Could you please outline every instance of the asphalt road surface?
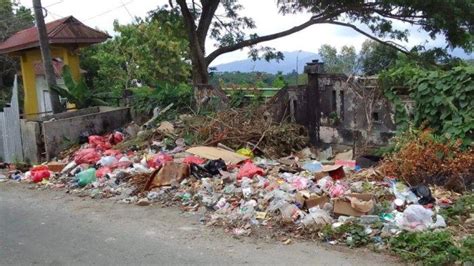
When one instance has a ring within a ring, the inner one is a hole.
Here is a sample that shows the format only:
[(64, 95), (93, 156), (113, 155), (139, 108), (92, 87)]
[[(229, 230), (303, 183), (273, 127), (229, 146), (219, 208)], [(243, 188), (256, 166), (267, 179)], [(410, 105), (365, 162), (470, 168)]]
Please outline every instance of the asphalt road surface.
[(207, 227), (199, 223), (197, 216), (185, 213), (176, 208), (162, 208), (155, 206), (142, 207), (117, 203), (111, 200), (93, 200), (67, 194), (62, 191), (39, 191), (30, 189), (30, 185), (10, 183), (0, 183), (0, 265), (230, 265), (240, 264), (261, 265), (377, 265), (397, 264), (396, 259), (363, 249), (352, 250), (315, 242), (304, 241), (286, 245), (272, 239), (246, 237), (237, 240), (221, 228)]

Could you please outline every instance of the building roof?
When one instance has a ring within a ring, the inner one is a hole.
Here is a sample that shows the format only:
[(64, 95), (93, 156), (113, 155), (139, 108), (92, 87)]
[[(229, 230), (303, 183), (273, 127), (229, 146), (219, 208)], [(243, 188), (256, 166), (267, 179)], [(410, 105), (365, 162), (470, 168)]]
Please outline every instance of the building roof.
[[(85, 25), (72, 16), (70, 16), (46, 24), (47, 31), (50, 44), (92, 44), (102, 42), (111, 37), (107, 34), (99, 31)], [(16, 33), (2, 43), (0, 43), (0, 54), (2, 54), (14, 52), (32, 48), (39, 47), (38, 32), (35, 26)]]

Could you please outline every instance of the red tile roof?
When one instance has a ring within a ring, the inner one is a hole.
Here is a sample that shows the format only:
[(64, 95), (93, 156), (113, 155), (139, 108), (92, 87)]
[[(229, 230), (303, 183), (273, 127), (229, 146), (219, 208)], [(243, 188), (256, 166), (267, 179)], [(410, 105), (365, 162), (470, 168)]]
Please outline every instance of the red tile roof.
[[(92, 44), (102, 42), (111, 37), (110, 36), (102, 32), (89, 27), (85, 25), (78, 20), (71, 16), (70, 16), (46, 24), (47, 31), (50, 44)], [(37, 27), (32, 27), (16, 33), (2, 43), (0, 43), (0, 54), (8, 53), (22, 50), (37, 47), (39, 47)]]

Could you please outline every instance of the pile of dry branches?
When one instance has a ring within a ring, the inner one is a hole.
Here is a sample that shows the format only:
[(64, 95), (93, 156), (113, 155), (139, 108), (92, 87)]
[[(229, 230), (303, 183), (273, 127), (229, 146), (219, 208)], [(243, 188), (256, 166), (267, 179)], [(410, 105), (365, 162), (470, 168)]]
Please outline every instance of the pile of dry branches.
[(205, 145), (216, 145), (220, 143), (235, 149), (247, 147), (253, 150), (258, 154), (259, 152), (266, 156), (277, 158), (277, 157), (284, 156), (308, 146), (308, 135), (307, 131), (303, 126), (289, 123), (274, 123), (269, 114), (267, 114), (263, 108), (244, 108), (240, 109), (231, 109), (223, 111), (211, 116), (195, 116), (188, 118), (183, 121), (184, 125), (179, 135), (193, 135), (195, 143)]

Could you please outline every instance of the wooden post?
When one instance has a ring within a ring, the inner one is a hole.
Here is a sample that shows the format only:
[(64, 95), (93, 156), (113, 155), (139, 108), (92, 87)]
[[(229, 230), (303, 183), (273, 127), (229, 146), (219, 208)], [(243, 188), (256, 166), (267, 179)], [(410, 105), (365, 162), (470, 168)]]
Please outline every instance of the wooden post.
[(48, 38), (47, 31), (44, 20), (43, 11), (41, 0), (33, 0), (33, 5), (36, 23), (36, 26), (38, 30), (39, 41), (42, 58), (46, 79), (47, 85), (50, 91), (50, 97), (53, 113), (59, 113), (63, 111), (63, 109), (60, 103), (58, 93), (52, 89), (53, 86), (57, 86), (56, 79), (52, 62), (51, 52), (50, 50)]

